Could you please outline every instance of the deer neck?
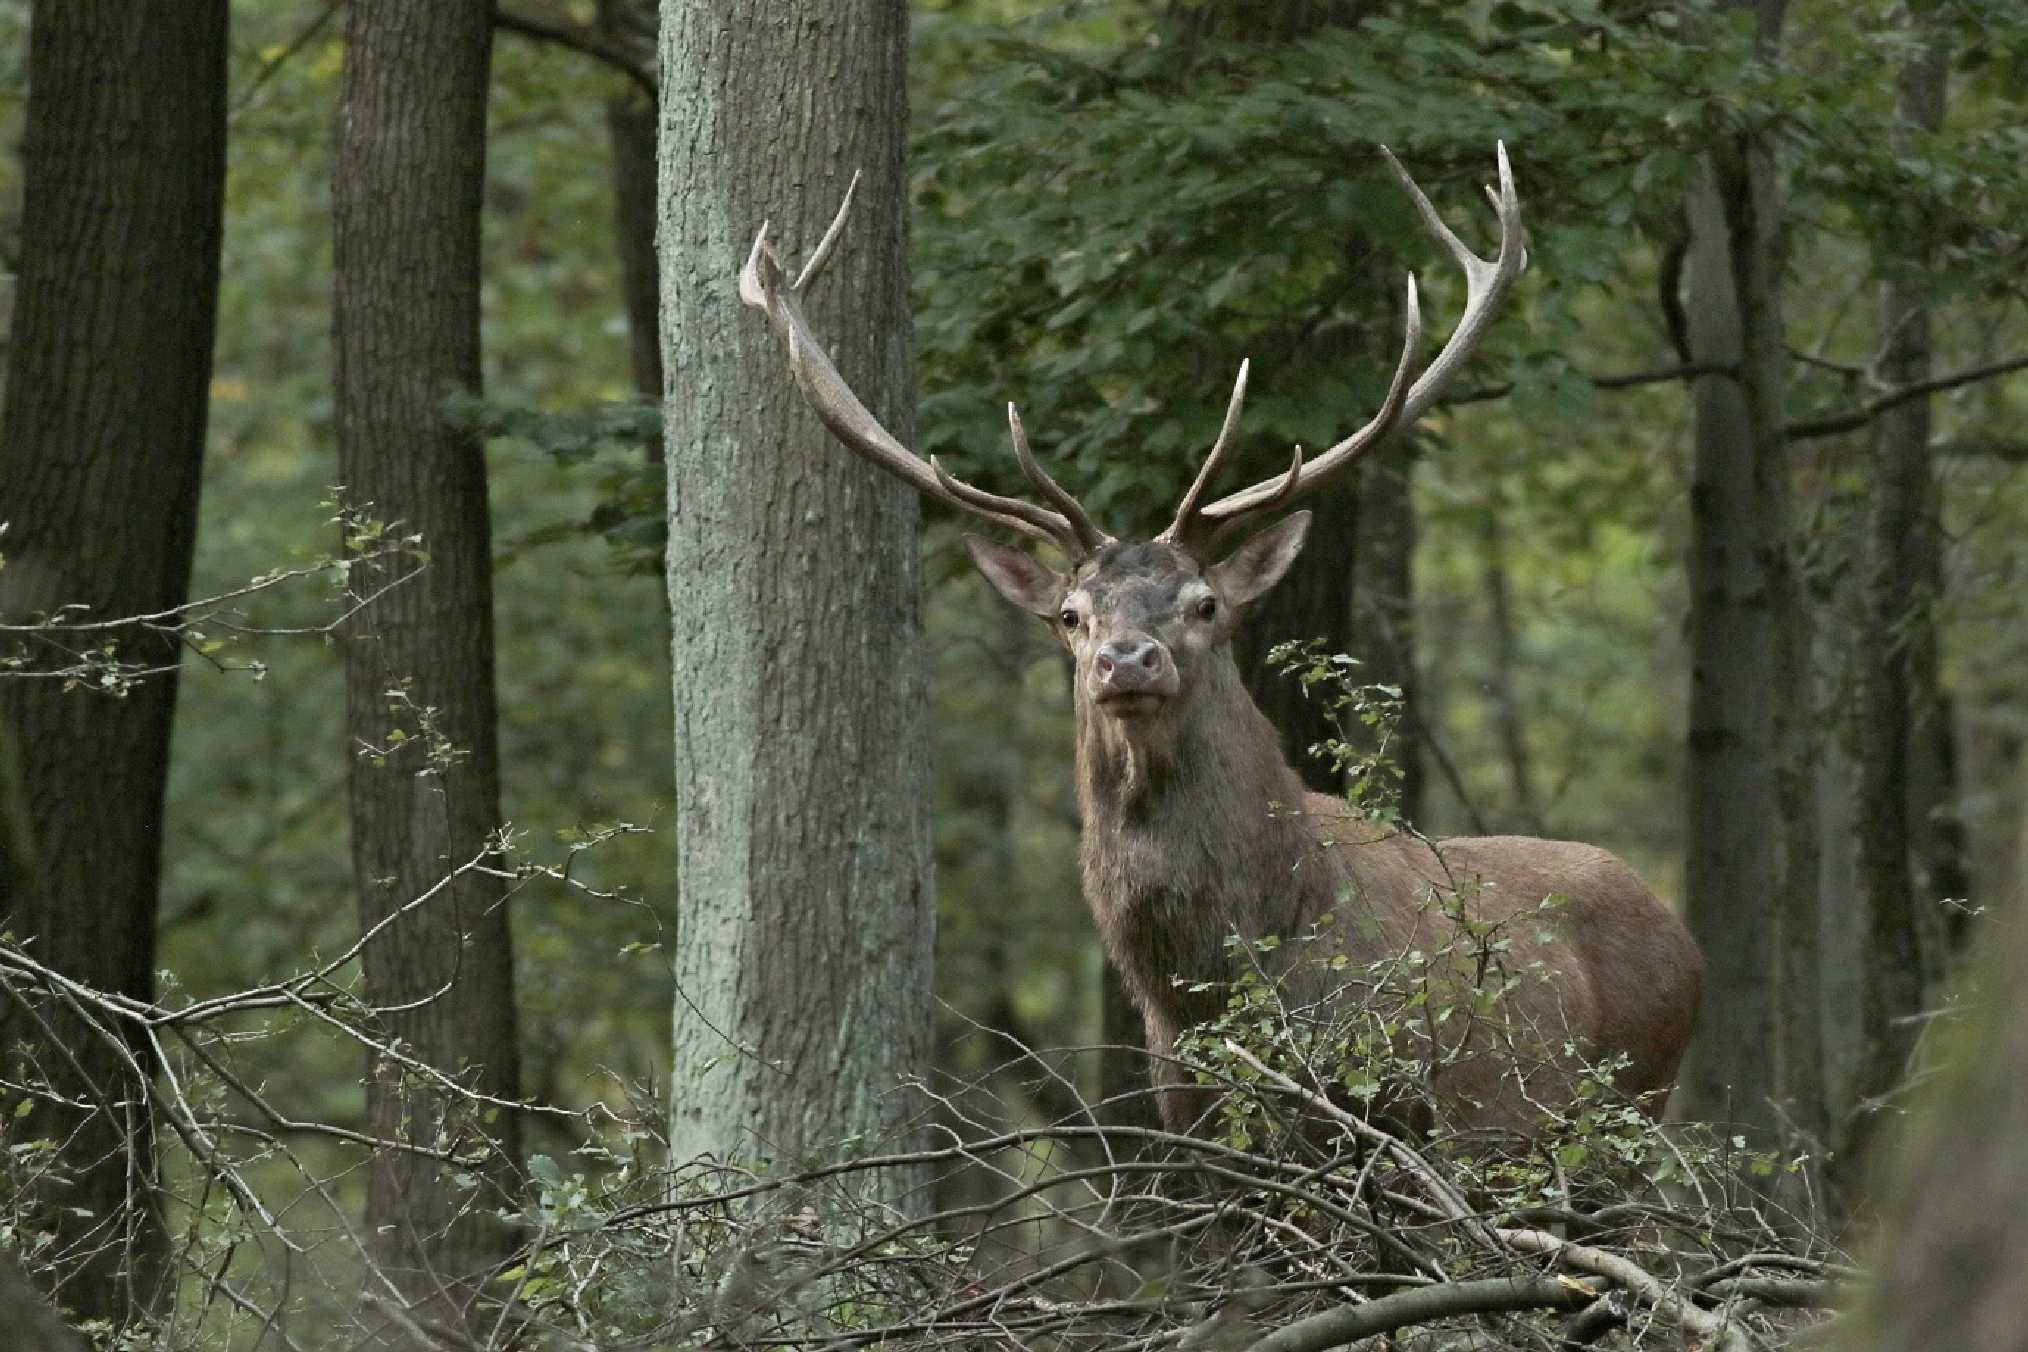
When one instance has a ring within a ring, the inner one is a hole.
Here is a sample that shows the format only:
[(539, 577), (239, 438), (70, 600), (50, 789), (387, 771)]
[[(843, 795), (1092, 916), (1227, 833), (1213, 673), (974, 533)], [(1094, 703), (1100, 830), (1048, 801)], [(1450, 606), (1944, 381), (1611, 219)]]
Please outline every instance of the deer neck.
[(1221, 981), (1231, 972), (1226, 938), (1295, 934), (1330, 906), (1333, 887), (1326, 868), (1301, 864), (1317, 855), (1317, 842), (1303, 818), (1305, 786), (1281, 756), (1278, 736), (1246, 691), (1228, 651), (1223, 651), (1161, 717), (1127, 725), (1078, 701), (1077, 774), (1083, 826), (1082, 861), (1086, 894), (1109, 954), (1145, 1010), (1180, 1002), (1175, 979)]

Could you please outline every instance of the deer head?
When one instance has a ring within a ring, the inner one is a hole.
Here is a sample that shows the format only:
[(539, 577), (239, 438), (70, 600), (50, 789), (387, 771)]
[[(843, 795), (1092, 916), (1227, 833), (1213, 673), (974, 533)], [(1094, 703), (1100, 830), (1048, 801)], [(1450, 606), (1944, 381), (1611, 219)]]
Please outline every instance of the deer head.
[(1166, 714), (1186, 701), (1207, 661), (1224, 660), (1234, 627), (1248, 605), (1278, 582), (1302, 547), (1310, 516), (1297, 512), (1220, 558), (1216, 547), (1247, 519), (1261, 517), (1314, 491), (1433, 405), (1480, 340), (1525, 262), (1518, 198), (1504, 145), (1497, 152), (1499, 187), (1487, 189), (1500, 223), (1500, 245), (1493, 260), (1478, 258), (1442, 221), (1428, 199), (1386, 148), (1381, 152), (1429, 229), (1465, 273), (1468, 291), (1463, 317), (1437, 357), (1416, 377), (1421, 320), (1414, 277), (1407, 280), (1403, 345), (1387, 396), (1370, 422), (1310, 461), (1297, 447), (1286, 473), (1207, 502), (1241, 419), (1249, 367), (1242, 362), (1220, 433), (1167, 529), (1151, 541), (1124, 545), (1099, 528), (1079, 503), (1038, 465), (1013, 404), (1007, 409), (1015, 457), (1041, 503), (986, 492), (951, 476), (934, 456), (926, 463), (897, 442), (854, 395), (808, 327), (801, 307), (842, 233), (858, 181), (856, 174), (833, 221), (793, 284), (788, 282), (763, 225), (739, 279), (742, 299), (765, 313), (787, 342), (792, 371), (821, 420), (848, 448), (931, 497), (1055, 547), (1070, 563), (1059, 573), (1024, 551), (971, 535), (964, 542), (975, 563), (1005, 599), (1049, 622), (1075, 661), (1080, 706), (1115, 721), (1126, 735), (1159, 729)]

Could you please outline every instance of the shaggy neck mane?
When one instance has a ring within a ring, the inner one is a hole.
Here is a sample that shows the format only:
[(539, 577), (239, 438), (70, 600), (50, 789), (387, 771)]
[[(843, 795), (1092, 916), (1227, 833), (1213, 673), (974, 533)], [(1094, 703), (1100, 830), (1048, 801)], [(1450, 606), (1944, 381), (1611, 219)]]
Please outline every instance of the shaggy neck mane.
[[(1207, 809), (1239, 802), (1257, 806), (1263, 819), (1271, 805), (1296, 810), (1306, 790), (1299, 777), (1280, 759), (1278, 735), (1247, 693), (1228, 651), (1219, 653), (1191, 687), (1156, 717), (1121, 721), (1094, 709), (1081, 697), (1077, 704), (1077, 771), (1080, 805), (1086, 823), (1118, 826), (1177, 813), (1200, 801)], [(1225, 824), (1212, 819), (1193, 823), (1178, 823), (1209, 832)], [(1235, 822), (1231, 826), (1251, 835), (1253, 823)]]
[(1077, 762), (1085, 888), (1106, 947), (1144, 1008), (1179, 1002), (1174, 979), (1219, 981), (1229, 973), (1226, 936), (1295, 935), (1332, 905), (1332, 873), (1305, 821), (1305, 786), (1281, 759), (1276, 732), (1245, 691), (1229, 652), (1220, 651), (1176, 701), (1150, 718), (1119, 721), (1079, 700)]

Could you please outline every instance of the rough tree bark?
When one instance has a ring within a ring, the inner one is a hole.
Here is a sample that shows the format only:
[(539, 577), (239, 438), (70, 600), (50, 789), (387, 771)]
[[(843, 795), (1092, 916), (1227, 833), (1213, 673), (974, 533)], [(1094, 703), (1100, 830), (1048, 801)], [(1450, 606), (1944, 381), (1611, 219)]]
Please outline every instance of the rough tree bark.
[(813, 250), (856, 169), (864, 171), (848, 232), (808, 310), (847, 381), (904, 443), (913, 425), (905, 163), (907, 10), (902, 0), (748, 0), (708, 7), (663, 0), (659, 230), (670, 528), (668, 579), (673, 614), (680, 909), (677, 943), (671, 1155), (789, 1159), (833, 1151), (846, 1136), (886, 1137), (912, 1108), (899, 1083), (927, 1065), (934, 914), (927, 808), (927, 754), (916, 496), (837, 446), (803, 403), (768, 324), (739, 304), (734, 276), (763, 220), (795, 266)]
[[(224, 173), (227, 7), (224, 0), (142, 7), (113, 0), (68, 0), (36, 7), (30, 47), (21, 251), (4, 417), (0, 417), (0, 520), (8, 521), (0, 612), (15, 620), (78, 602), (100, 619), (156, 611), (187, 601), (214, 338)], [(18, 788), (0, 867), (0, 922), (51, 966), (105, 991), (152, 999), (162, 806), (176, 688), (174, 673), (143, 682), (123, 698), (63, 690), (59, 681), (0, 678), (0, 752), (16, 762), (5, 778)], [(8, 1140), (57, 1139), (75, 1182), (48, 1201), (65, 1281), (56, 1296), (82, 1316), (122, 1320), (151, 1301), (163, 1254), (156, 1210), (137, 1190), (155, 1173), (144, 1099), (120, 1052), (62, 1013), (44, 1009), (45, 1026), (0, 1000), (0, 1039), (38, 1049), (36, 1075), (66, 1097), (99, 1105), (83, 1115), (45, 1103), (6, 1126)], [(143, 631), (116, 637), (125, 660), (173, 664), (174, 648)]]
[[(336, 424), (340, 477), (350, 500), (401, 533), (421, 533), (429, 566), (364, 612), (344, 641), (352, 851), (362, 926), (376, 925), (481, 853), (500, 824), (488, 488), (480, 438), (446, 419), (446, 397), (480, 388), (479, 253), (491, 24), (488, 0), (356, 0), (349, 6), (334, 185)], [(495, 1099), (514, 1099), (519, 1079), (509, 924), (499, 881), (470, 873), (396, 922), (365, 950), (366, 994), (378, 1007), (404, 1007), (383, 1021), (407, 1052)], [(448, 1319), (457, 1284), (495, 1256), (504, 1237), (479, 1218), (499, 1197), (458, 1191), (431, 1160), (386, 1150), (369, 1167), (367, 1228), (375, 1256), (411, 1300)], [(500, 1148), (489, 1178), (510, 1188), (520, 1143), (515, 1113), (487, 1114), (373, 1056), (368, 1063), (368, 1123), (374, 1134), (434, 1145), (467, 1126), (491, 1136)], [(395, 727), (408, 738), (378, 766), (362, 747), (387, 747)], [(385, 581), (355, 572), (354, 587)]]
[[(1807, 669), (1808, 645), (1790, 542), (1789, 467), (1784, 433), (1785, 355), (1780, 303), (1782, 245), (1780, 188), (1770, 147), (1754, 134), (1737, 134), (1709, 146), (1688, 199), (1691, 359), (1735, 367), (1734, 372), (1701, 376), (1695, 382), (1696, 450), (1691, 504), (1690, 603), (1691, 690), (1687, 782), (1686, 916), (1709, 961), (1699, 1032), (1686, 1060), (1680, 1090), (1686, 1115), (1732, 1124), (1762, 1146), (1775, 1142), (1776, 1104), (1787, 1089), (1802, 1108), (1820, 1102), (1816, 980), (1816, 905), (1813, 803), (1795, 751), (1802, 724), (1788, 703)], [(1752, 0), (1759, 33), (1755, 60), (1772, 60), (1780, 48), (1783, 0)]]

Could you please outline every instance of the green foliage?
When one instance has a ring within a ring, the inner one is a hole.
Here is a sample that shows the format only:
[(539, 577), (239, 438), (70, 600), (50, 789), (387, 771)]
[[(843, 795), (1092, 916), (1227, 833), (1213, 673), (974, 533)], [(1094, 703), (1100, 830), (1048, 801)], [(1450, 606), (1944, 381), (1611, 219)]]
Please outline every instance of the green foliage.
[(1395, 685), (1355, 683), (1359, 661), (1347, 654), (1330, 652), (1324, 640), (1312, 639), (1279, 643), (1268, 652), (1267, 662), (1282, 678), (1296, 680), (1307, 698), (1322, 704), (1340, 734), (1308, 750), (1309, 756), (1323, 757), (1346, 787), (1346, 797), (1355, 811), (1369, 820), (1398, 823), (1403, 774), (1393, 740), (1402, 716), (1402, 690)]
[(549, 458), (595, 494), (596, 505), (584, 516), (559, 518), (531, 528), (499, 545), (498, 557), (503, 564), (517, 561), (535, 550), (588, 536), (605, 540), (621, 572), (660, 577), (667, 536), (665, 514), (666, 474), (660, 457), (661, 413), (655, 405), (634, 402), (555, 412), (505, 405), (459, 393), (447, 401), (447, 415), (487, 437), (496, 461), (521, 449)]

